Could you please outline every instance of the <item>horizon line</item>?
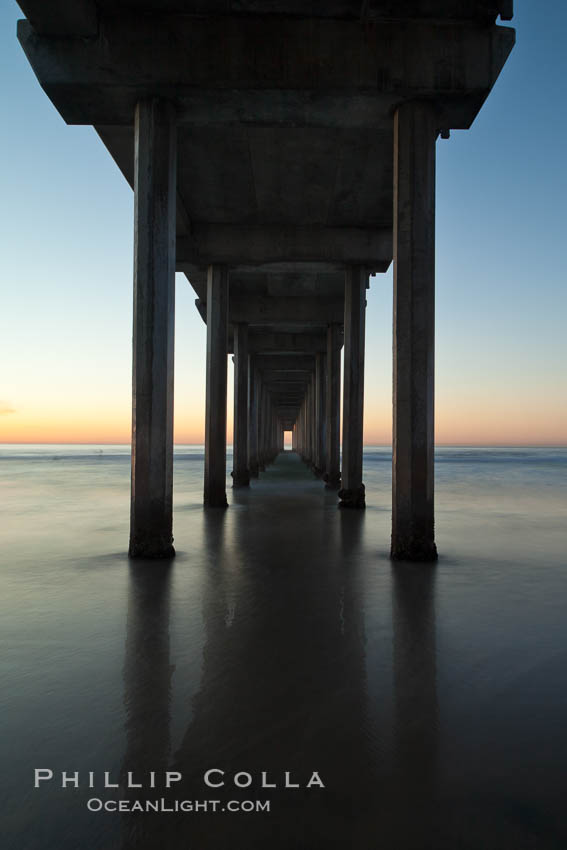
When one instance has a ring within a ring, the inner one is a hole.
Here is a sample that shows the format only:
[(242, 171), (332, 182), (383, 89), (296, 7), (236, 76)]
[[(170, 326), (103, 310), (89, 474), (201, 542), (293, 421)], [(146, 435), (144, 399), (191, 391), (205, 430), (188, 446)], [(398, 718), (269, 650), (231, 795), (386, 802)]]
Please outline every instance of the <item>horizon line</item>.
[[(498, 442), (435, 442), (435, 447), (472, 447), (477, 448), (485, 447), (550, 448), (567, 448), (567, 442)], [(0, 441), (0, 446), (17, 445), (34, 445), (41, 446), (45, 445), (104, 446), (131, 446), (131, 441), (126, 442), (116, 441), (63, 441), (59, 440), (43, 441), (31, 441)], [(392, 443), (364, 442), (362, 447), (377, 447), (392, 448)], [(173, 446), (183, 446), (187, 445), (204, 446), (204, 442), (193, 442), (187, 441), (183, 442), (175, 441)], [(233, 443), (227, 443), (227, 447), (233, 447)]]

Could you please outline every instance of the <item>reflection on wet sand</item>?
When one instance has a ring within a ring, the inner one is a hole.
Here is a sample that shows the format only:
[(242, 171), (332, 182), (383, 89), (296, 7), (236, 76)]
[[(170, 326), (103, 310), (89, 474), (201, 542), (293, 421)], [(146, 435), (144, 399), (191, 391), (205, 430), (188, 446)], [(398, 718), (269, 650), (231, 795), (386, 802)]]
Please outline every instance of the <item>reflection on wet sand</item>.
[[(239, 847), (286, 848), (399, 846), (383, 840), (400, 829), (393, 810), (405, 805), (407, 789), (422, 795), (434, 776), (436, 738), (435, 653), (432, 573), (404, 574), (400, 564), (394, 577), (395, 770), (379, 758), (373, 727), (373, 710), (368, 697), (363, 596), (359, 552), (364, 532), (364, 517), (320, 504), (304, 518), (311, 499), (311, 490), (282, 505), (282, 492), (263, 492), (262, 502), (249, 509), (242, 501), (255, 499), (250, 492), (230, 512), (204, 511), (202, 519), (209, 564), (203, 595), (203, 615), (206, 633), (200, 689), (188, 711), (191, 719), (181, 742), (169, 760), (169, 769), (183, 773), (184, 781), (169, 792), (145, 792), (149, 798), (204, 800), (270, 800), (270, 814), (189, 813), (124, 815), (124, 848), (210, 848)], [(132, 569), (125, 671), (128, 746), (123, 770), (160, 770), (167, 761), (171, 669), (168, 650), (169, 572)], [(202, 776), (212, 767), (225, 772), (226, 787), (207, 789)], [(250, 787), (238, 789), (231, 778), (243, 770), (254, 778)], [(315, 770), (326, 787), (305, 787)], [(286, 773), (300, 788), (283, 788)], [(278, 788), (261, 788), (262, 774)]]
[(438, 791), (438, 707), (436, 673), (435, 607), (434, 596), (436, 565), (418, 565), (397, 562), (392, 565), (394, 712), (393, 736), (394, 752), (392, 787), (392, 810), (395, 820), (392, 826), (399, 847), (427, 847), (432, 835), (440, 836), (437, 825)]

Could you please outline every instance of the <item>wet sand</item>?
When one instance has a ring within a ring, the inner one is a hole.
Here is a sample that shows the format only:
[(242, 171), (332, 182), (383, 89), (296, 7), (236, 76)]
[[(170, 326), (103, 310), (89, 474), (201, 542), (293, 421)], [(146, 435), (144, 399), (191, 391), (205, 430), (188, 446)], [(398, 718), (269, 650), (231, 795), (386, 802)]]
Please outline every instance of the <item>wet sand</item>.
[[(567, 677), (566, 562), (561, 489), (533, 491), (545, 474), (512, 464), (499, 473), (496, 460), (472, 473), (440, 470), (438, 524), (441, 559), (437, 565), (392, 564), (387, 557), (390, 516), (386, 466), (366, 464), (369, 508), (364, 512), (338, 511), (335, 493), (326, 491), (294, 454), (286, 453), (248, 490), (232, 490), (230, 509), (204, 511), (200, 505), (200, 463), (176, 471), (175, 559), (168, 563), (129, 562), (121, 550), (127, 539), (127, 462), (92, 458), (74, 464), (65, 456), (42, 467), (13, 464), (3, 476), (16, 495), (5, 545), (3, 627), (7, 640), (2, 707), (6, 730), (3, 751), (8, 848), (213, 850), (220, 848), (382, 848), (386, 850), (566, 848)], [(228, 801), (270, 801), (270, 812), (96, 813), (86, 809), (89, 798), (141, 800), (218, 800), (226, 810)], [(125, 789), (128, 770), (136, 781), (156, 771), (158, 788)], [(207, 789), (202, 776), (211, 768), (225, 771), (226, 786)], [(79, 771), (81, 788), (60, 788), (60, 771)], [(53, 769), (55, 779), (33, 789), (33, 768)], [(168, 790), (159, 784), (165, 770), (181, 772), (184, 780)], [(240, 771), (253, 776), (251, 787), (237, 789), (230, 778)], [(100, 788), (105, 769), (122, 789)], [(304, 787), (315, 770), (325, 787)], [(95, 773), (95, 789), (87, 788), (88, 770)], [(283, 788), (286, 773), (300, 788)], [(261, 788), (262, 774), (278, 788)]]

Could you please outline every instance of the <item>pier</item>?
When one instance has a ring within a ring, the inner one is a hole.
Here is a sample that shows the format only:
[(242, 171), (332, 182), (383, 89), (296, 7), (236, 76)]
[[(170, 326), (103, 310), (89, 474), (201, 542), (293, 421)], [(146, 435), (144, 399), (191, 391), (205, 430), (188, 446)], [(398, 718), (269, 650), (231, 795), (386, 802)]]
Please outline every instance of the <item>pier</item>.
[(19, 22), (18, 39), (44, 91), (67, 123), (92, 125), (134, 191), (134, 306), (131, 525), (129, 550), (132, 557), (169, 558), (173, 553), (173, 407), (175, 271), (183, 272), (196, 293), (196, 306), (207, 327), (204, 504), (214, 510), (226, 508), (227, 363), (234, 360), (234, 489), (248, 488), (283, 449), (285, 431), (293, 431), (293, 447), (345, 510), (361, 510), (366, 502), (362, 467), (366, 290), (394, 263), (393, 473), (391, 555), (395, 560), (430, 561), (437, 558), (434, 534), (435, 156), (437, 139), (471, 126), (514, 46), (515, 30), (496, 21), (512, 19), (512, 0), (333, 0), (329, 2), (176, 0), (135, 2), (18, 0), (26, 19)]

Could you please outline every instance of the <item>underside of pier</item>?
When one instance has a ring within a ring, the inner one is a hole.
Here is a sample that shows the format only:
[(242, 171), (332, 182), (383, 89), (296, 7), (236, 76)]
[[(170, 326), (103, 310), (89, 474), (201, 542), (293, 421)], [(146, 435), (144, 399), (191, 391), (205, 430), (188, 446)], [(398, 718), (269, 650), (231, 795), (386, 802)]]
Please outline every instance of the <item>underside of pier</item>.
[(433, 481), (434, 411), (435, 152), (437, 136), (471, 126), (514, 45), (514, 30), (495, 22), (512, 18), (512, 0), (312, 0), (74, 0), (18, 0), (27, 19), (19, 22), (18, 37), (41, 85), (67, 124), (92, 124), (135, 194), (134, 320), (131, 555), (168, 558), (172, 553), (174, 271), (184, 272), (196, 293), (196, 306), (207, 326), (207, 351), (204, 502), (210, 508), (226, 507), (226, 395), (228, 354), (233, 354), (235, 375), (233, 487), (246, 487), (283, 449), (283, 430), (293, 431), (293, 447), (330, 488), (337, 488), (341, 507), (359, 509), (366, 505), (362, 471), (366, 291), (371, 277), (394, 265), (393, 319), (394, 329), (392, 557), (410, 560), (435, 560)]

